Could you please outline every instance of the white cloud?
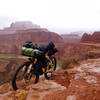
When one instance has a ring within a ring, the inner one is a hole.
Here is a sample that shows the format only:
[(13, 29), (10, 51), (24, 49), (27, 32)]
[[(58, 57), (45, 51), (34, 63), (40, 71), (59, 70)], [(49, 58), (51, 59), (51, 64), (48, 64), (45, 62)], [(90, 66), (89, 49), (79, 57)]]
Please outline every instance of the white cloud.
[(99, 22), (100, 16), (100, 8), (99, 3), (100, 5), (100, 0), (0, 0), (0, 15), (4, 15), (9, 17), (10, 18), (17, 20), (29, 20), (33, 22), (34, 23), (39, 24), (45, 26), (52, 27), (56, 27), (73, 28), (96, 28), (100, 27), (100, 20)]

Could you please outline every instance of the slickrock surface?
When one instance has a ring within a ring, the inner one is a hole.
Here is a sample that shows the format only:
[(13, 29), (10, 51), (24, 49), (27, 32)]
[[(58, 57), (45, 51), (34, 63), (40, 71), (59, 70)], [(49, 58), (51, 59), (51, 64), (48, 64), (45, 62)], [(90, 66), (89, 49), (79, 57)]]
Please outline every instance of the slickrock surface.
[(23, 86), (22, 82), (20, 83), (22, 87), (22, 88), (16, 91), (13, 90), (10, 83), (7, 83), (1, 86), (0, 87), (0, 100), (100, 100), (100, 59), (90, 59), (85, 61), (84, 61), (80, 63), (80, 65), (74, 67), (66, 70), (59, 70), (55, 72), (53, 78), (55, 80), (46, 80), (42, 77), (39, 82), (40, 83), (34, 84), (32, 82), (26, 86)]

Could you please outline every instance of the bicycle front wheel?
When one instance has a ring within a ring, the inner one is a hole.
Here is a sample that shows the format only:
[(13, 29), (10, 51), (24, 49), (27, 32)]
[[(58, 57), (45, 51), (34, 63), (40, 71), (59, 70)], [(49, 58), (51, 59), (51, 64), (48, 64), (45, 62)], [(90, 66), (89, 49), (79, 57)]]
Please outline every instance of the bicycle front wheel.
[(26, 62), (19, 67), (16, 72), (13, 78), (12, 82), (12, 86), (14, 90), (16, 90), (22, 88), (26, 88), (27, 85), (31, 84), (32, 80), (30, 80), (32, 76), (32, 73), (27, 73), (27, 71), (29, 67), (32, 63), (28, 61)]

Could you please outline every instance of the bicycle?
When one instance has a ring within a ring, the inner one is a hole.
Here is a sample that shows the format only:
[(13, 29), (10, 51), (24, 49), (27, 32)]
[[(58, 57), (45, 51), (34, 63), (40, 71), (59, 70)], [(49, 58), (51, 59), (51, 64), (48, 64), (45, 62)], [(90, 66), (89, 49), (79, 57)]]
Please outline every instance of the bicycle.
[(56, 69), (56, 62), (57, 64), (56, 59), (54, 56), (49, 56), (45, 55), (45, 60), (46, 64), (45, 66), (42, 62), (41, 64), (40, 68), (41, 66), (41, 71), (37, 73), (39, 74), (36, 73), (37, 68), (36, 67), (37, 62), (38, 64), (38, 59), (36, 58), (35, 57), (33, 61), (33, 57), (30, 57), (24, 64), (20, 65), (18, 69), (17, 69), (12, 81), (12, 86), (14, 90), (16, 90), (20, 88), (22, 88), (22, 84), (25, 88), (27, 86), (25, 85), (32, 83), (29, 81), (34, 80), (34, 83), (37, 83), (39, 79), (39, 76), (44, 74), (45, 78), (49, 80), (50, 79), (52, 78), (52, 74)]

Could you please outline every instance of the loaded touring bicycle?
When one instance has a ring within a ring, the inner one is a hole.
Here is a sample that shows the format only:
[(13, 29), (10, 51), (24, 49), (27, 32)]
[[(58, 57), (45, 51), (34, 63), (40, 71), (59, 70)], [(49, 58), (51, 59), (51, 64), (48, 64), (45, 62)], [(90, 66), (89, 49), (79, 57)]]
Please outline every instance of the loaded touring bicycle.
[(16, 71), (12, 81), (12, 85), (14, 90), (17, 90), (18, 88), (22, 88), (21, 85), (21, 81), (24, 87), (25, 87), (26, 84), (30, 84), (31, 79), (33, 83), (33, 80), (35, 84), (36, 83), (39, 81), (39, 76), (44, 74), (45, 78), (49, 80), (50, 78), (51, 80), (52, 75), (52, 71), (53, 73), (56, 69), (56, 59), (53, 55), (58, 51), (55, 47), (54, 43), (53, 42), (49, 42), (47, 45), (38, 47), (37, 45), (33, 45), (31, 41), (26, 41), (23, 46), (22, 49), (22, 55), (30, 57), (28, 59), (28, 61), (27, 61), (21, 65), (20, 65)]

